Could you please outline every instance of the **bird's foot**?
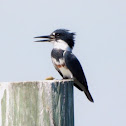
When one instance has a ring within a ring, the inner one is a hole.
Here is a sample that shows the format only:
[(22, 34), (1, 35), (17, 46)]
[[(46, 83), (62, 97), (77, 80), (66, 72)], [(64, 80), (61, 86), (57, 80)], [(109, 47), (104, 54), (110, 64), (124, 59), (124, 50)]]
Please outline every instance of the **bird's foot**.
[(45, 80), (54, 80), (55, 78), (54, 79), (51, 75), (50, 77), (45, 78)]

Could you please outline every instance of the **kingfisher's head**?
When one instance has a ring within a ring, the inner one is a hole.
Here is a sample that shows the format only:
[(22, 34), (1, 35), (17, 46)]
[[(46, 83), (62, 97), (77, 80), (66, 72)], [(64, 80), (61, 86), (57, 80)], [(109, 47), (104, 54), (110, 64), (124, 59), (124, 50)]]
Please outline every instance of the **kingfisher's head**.
[(54, 44), (54, 48), (59, 48), (60, 50), (60, 48), (65, 50), (69, 48), (72, 49), (74, 46), (74, 37), (75, 33), (72, 33), (68, 31), (70, 30), (62, 29), (58, 29), (56, 30), (49, 35), (45, 36), (39, 36), (34, 38), (46, 38), (46, 40), (40, 40), (35, 42), (50, 42)]

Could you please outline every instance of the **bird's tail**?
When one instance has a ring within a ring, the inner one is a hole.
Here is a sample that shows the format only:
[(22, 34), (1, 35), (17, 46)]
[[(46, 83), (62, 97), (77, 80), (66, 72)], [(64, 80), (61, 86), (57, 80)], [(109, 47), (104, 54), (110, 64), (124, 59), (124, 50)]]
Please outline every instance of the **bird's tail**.
[(84, 92), (85, 94), (89, 100), (89, 101), (94, 102), (94, 101), (88, 89), (85, 89)]

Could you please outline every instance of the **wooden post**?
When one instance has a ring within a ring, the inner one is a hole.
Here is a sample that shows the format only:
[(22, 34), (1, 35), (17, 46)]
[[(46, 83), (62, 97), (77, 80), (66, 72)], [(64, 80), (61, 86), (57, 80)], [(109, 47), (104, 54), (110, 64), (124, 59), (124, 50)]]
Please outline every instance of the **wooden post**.
[(72, 80), (44, 80), (44, 81), (24, 82), (13, 82), (9, 83), (9, 82), (0, 83), (0, 126), (74, 126), (74, 115), (73, 94), (73, 84)]

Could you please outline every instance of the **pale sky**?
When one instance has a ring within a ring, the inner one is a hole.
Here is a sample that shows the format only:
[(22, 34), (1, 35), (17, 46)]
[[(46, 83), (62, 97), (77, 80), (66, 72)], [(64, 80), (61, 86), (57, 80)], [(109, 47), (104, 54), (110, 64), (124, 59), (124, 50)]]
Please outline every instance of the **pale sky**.
[(0, 46), (0, 82), (10, 81), (23, 81), (42, 80), (49, 76), (53, 76), (57, 79), (62, 79), (58, 73), (54, 68), (51, 61), (50, 54), (52, 47), (51, 43), (34, 43), (33, 37), (41, 35), (47, 35), (59, 28), (65, 28), (71, 30), (71, 32), (76, 32), (76, 38), (75, 47), (72, 52), (77, 56), (81, 63), (85, 73), (88, 83), (89, 89), (94, 99), (94, 103), (93, 104), (88, 101), (83, 92), (81, 92), (74, 87), (74, 96), (75, 126), (126, 126), (126, 1), (124, 0), (66, 0), (62, 1), (58, 0), (11, 0), (0, 0)]

